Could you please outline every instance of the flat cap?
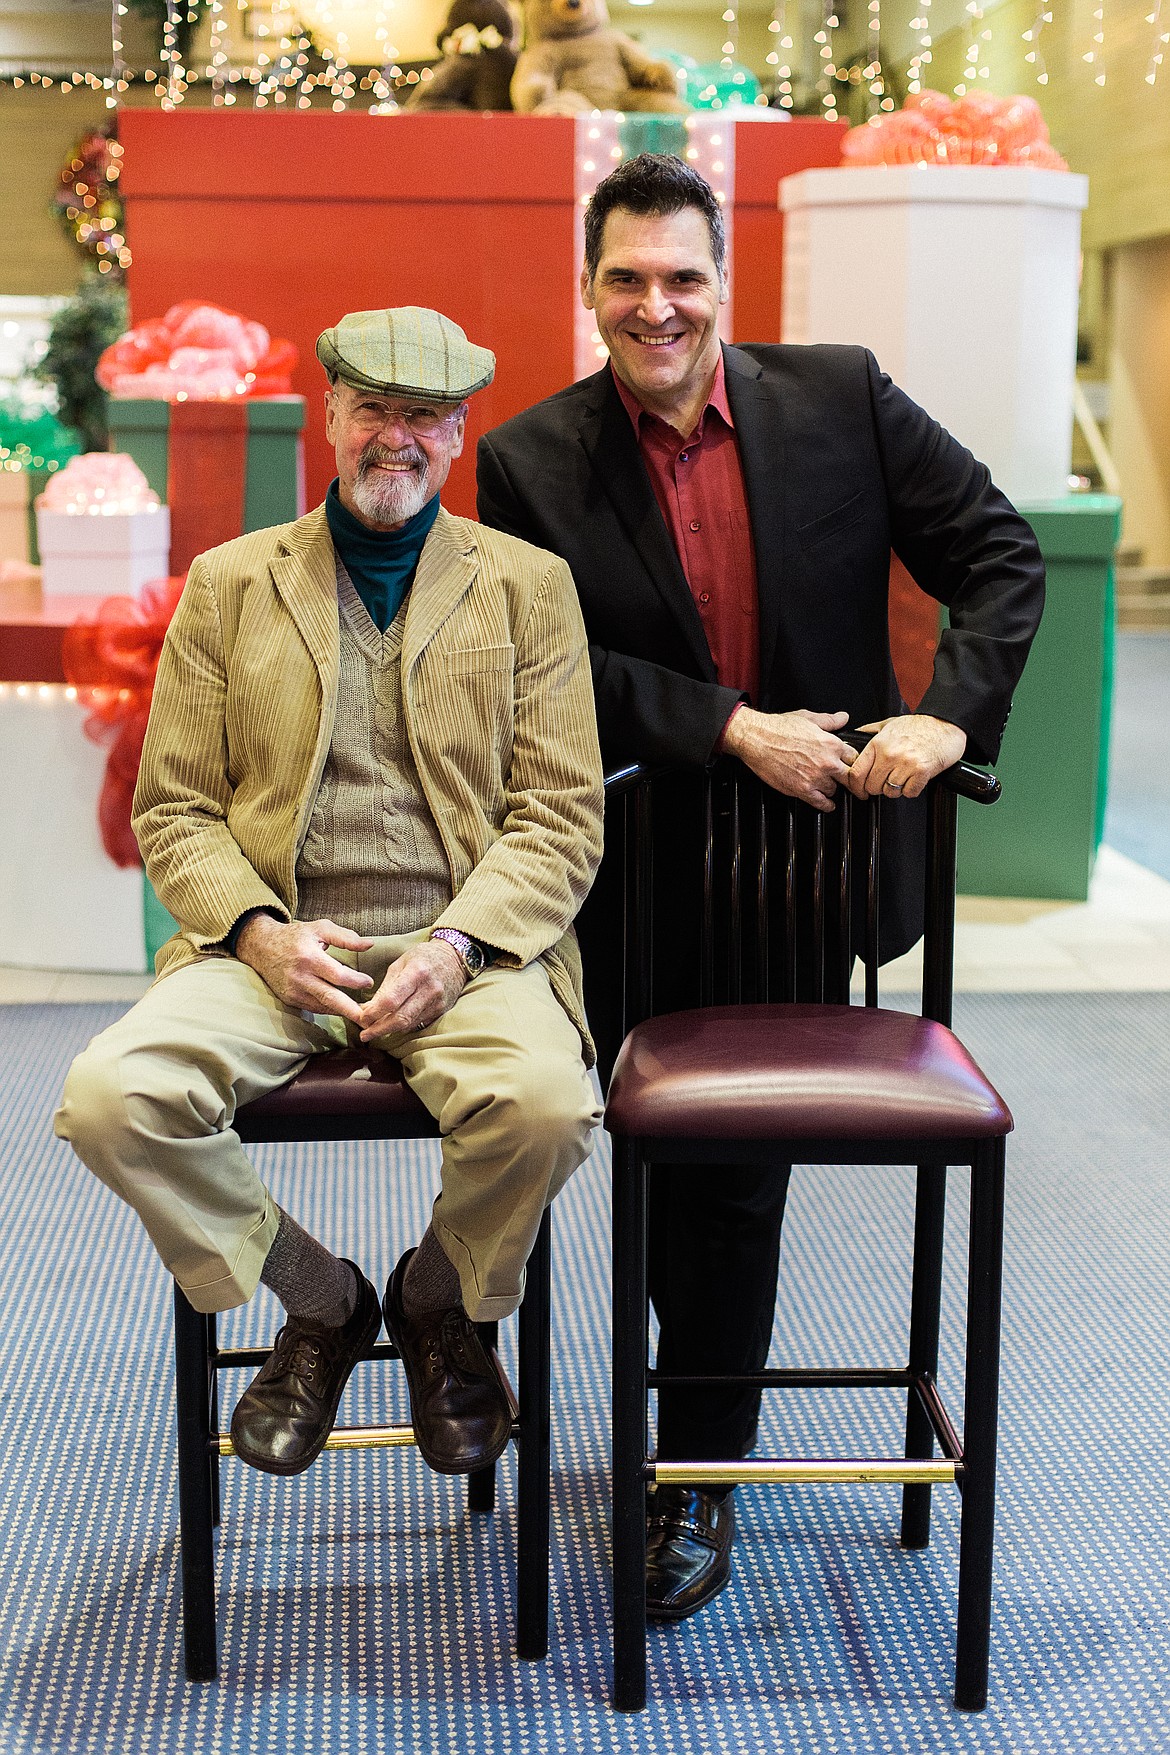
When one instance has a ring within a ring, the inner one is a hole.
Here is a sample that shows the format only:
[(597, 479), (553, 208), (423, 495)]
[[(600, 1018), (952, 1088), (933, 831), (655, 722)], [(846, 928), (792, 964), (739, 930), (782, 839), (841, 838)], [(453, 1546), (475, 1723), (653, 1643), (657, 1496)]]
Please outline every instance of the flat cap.
[(318, 337), (315, 352), (327, 372), (360, 389), (424, 396), (439, 401), (458, 403), (493, 380), (496, 359), (492, 352), (469, 342), (463, 330), (446, 316), (425, 307), (404, 307), (351, 313)]

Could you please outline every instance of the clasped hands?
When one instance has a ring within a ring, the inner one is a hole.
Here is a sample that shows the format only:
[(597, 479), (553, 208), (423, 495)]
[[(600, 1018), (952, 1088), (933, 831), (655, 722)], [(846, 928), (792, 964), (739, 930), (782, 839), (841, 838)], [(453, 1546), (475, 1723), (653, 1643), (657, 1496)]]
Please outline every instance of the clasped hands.
[(411, 947), (391, 964), (375, 993), (373, 978), (329, 954), (329, 946), (353, 952), (368, 950), (374, 942), (328, 920), (281, 922), (266, 914), (256, 914), (246, 921), (236, 941), (236, 956), (255, 970), (279, 1000), (293, 1008), (313, 1013), (337, 1015), (358, 1028), (363, 1043), (391, 1034), (427, 1027), (451, 1008), (466, 983), (467, 975), (460, 954), (445, 940), (428, 940)]
[(767, 714), (744, 706), (735, 712), (722, 735), (721, 751), (739, 758), (771, 788), (827, 812), (834, 810), (833, 797), (840, 784), (857, 797), (916, 798), (932, 778), (962, 758), (966, 747), (966, 733), (951, 723), (927, 715), (905, 714), (858, 727), (861, 732), (874, 734), (864, 750), (856, 752), (836, 734), (848, 724), (848, 712), (820, 713), (804, 710)]

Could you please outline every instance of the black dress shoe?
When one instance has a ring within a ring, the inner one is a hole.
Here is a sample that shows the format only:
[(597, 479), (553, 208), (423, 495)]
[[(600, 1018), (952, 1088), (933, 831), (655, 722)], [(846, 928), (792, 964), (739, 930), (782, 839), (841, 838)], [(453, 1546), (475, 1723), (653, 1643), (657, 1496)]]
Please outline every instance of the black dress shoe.
[(734, 1524), (733, 1496), (719, 1497), (700, 1488), (677, 1485), (651, 1486), (648, 1496), (647, 1559), (647, 1618), (656, 1621), (676, 1621), (690, 1616), (710, 1602), (730, 1581)]
[(508, 1444), (513, 1420), (504, 1389), (475, 1328), (461, 1307), (411, 1316), (405, 1311), (402, 1299), (403, 1281), (414, 1249), (403, 1255), (387, 1285), (383, 1308), (386, 1329), (399, 1352), (406, 1373), (416, 1442), (425, 1460), (435, 1471), (449, 1475), (474, 1472), (494, 1464)]
[(277, 1335), (269, 1358), (239, 1401), (230, 1423), (234, 1452), (254, 1468), (285, 1477), (307, 1470), (323, 1449), (332, 1430), (342, 1392), (356, 1364), (366, 1355), (380, 1332), (381, 1318), (376, 1290), (351, 1261), (358, 1284), (357, 1304), (349, 1320), (338, 1328), (312, 1324), (289, 1317)]

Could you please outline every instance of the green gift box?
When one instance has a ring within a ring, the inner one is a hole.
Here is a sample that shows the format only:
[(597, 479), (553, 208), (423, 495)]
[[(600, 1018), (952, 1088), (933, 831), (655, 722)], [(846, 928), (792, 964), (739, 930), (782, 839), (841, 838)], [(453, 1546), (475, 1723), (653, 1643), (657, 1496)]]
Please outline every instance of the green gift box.
[[(130, 455), (146, 475), (149, 485), (170, 508), (172, 516), (171, 573), (181, 574), (195, 552), (243, 533), (291, 521), (304, 511), (303, 432), (305, 424), (305, 399), (296, 395), (250, 399), (240, 404), (191, 403), (173, 404), (161, 400), (111, 398), (108, 406), (112, 450)], [(242, 454), (243, 483), (234, 514), (228, 506), (229, 495), (209, 494), (205, 505), (186, 505), (188, 494), (204, 491), (224, 446), (214, 430), (215, 419), (238, 420), (241, 406), (246, 424)], [(200, 434), (186, 431), (183, 436), (185, 468), (172, 480), (173, 453), (177, 449), (176, 424), (191, 422), (196, 416), (200, 421), (205, 457), (199, 457)]]
[(1107, 784), (1114, 631), (1113, 556), (1120, 529), (1121, 501), (1109, 496), (1084, 494), (1047, 502), (1022, 503), (1018, 508), (1034, 530), (1046, 564), (1048, 584), (1045, 612), (1015, 698), (996, 771), (1005, 785), (1002, 799), (993, 811), (959, 807), (958, 883), (965, 894), (1085, 901), (1103, 825)]

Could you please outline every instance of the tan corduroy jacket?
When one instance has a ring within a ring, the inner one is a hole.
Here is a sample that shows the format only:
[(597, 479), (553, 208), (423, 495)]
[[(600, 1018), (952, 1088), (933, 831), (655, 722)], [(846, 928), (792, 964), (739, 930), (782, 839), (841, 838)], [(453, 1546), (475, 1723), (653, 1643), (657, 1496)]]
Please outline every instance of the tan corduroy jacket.
[[(597, 870), (602, 837), (602, 775), (584, 630), (571, 575), (563, 561), (526, 543), (440, 510), (424, 548), (408, 601), (402, 656), (404, 716), (420, 780), (450, 863), (454, 899), (439, 920), (496, 947), (515, 967), (543, 958), (554, 990), (592, 1053), (583, 1011), (579, 957), (570, 926)], [(222, 941), (243, 912), (259, 906), (296, 916), (295, 868), (331, 741), (340, 668), (335, 553), (322, 506), (291, 524), (249, 534), (196, 558), (164, 644), (134, 802), (134, 827), (152, 885), (181, 928), (155, 959), (159, 976), (203, 954), (224, 954)]]

